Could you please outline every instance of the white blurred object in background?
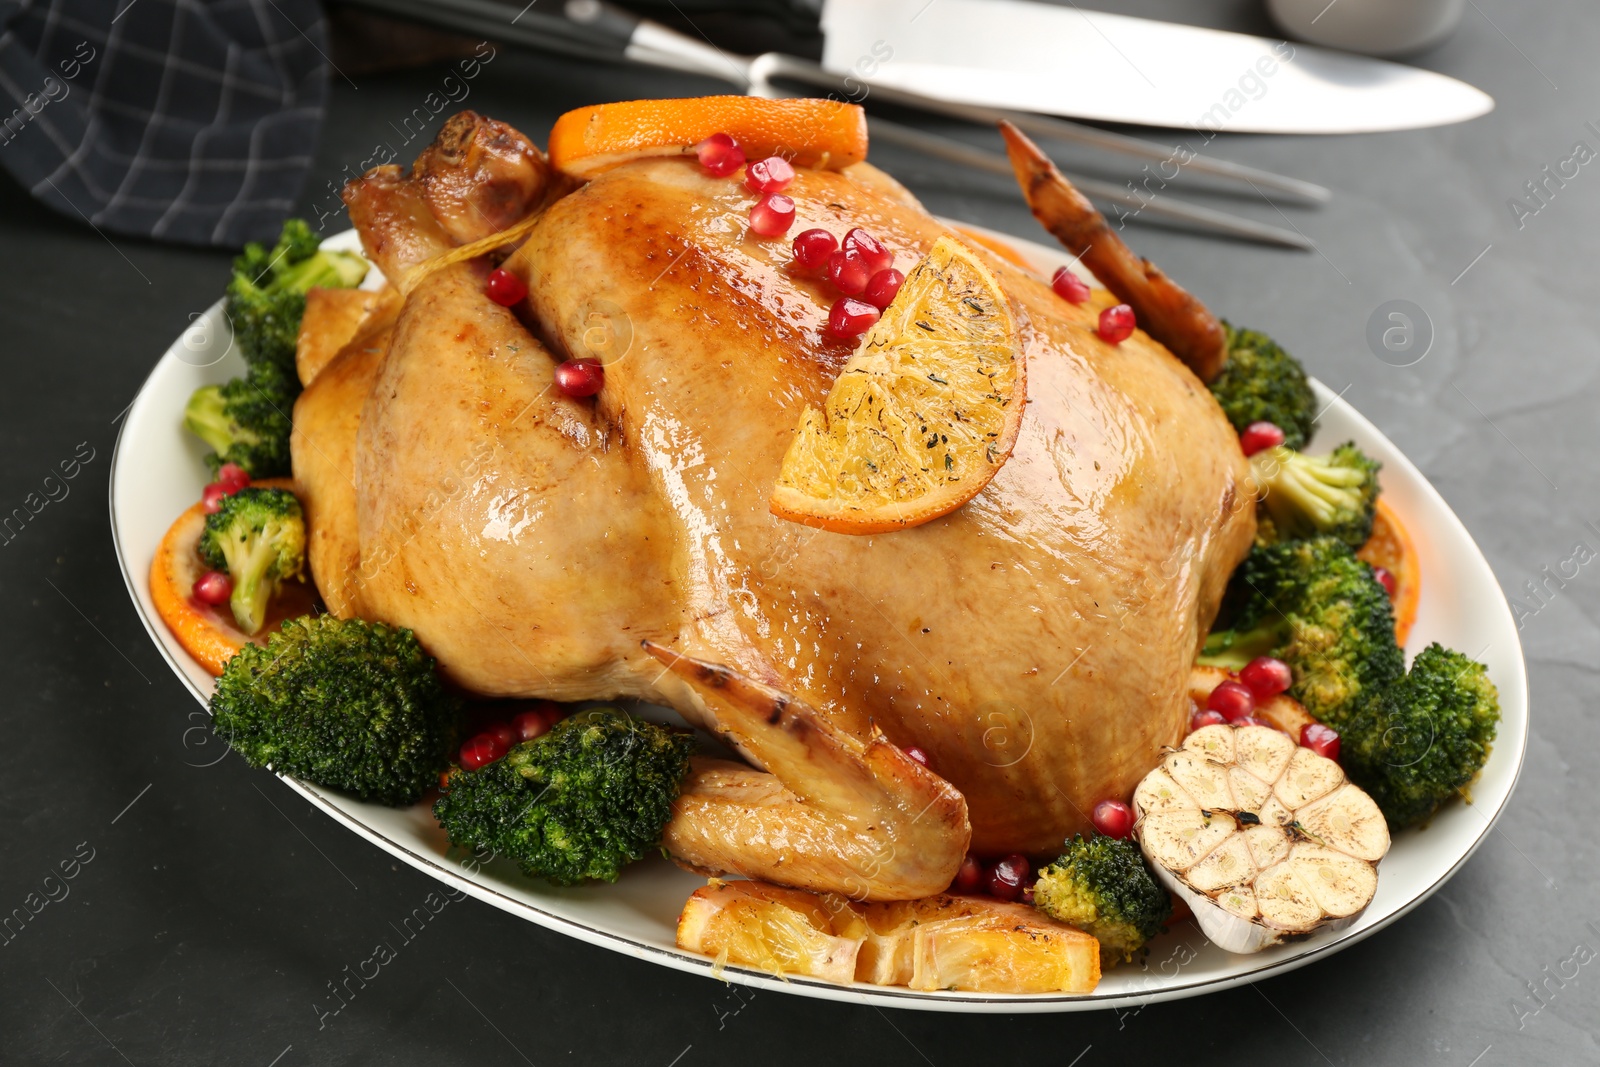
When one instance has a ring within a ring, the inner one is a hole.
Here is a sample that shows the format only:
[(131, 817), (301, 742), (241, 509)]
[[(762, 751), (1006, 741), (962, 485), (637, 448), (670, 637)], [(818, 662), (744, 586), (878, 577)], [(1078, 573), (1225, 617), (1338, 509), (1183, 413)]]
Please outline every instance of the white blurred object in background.
[(1267, 0), (1266, 7), (1277, 25), (1292, 38), (1314, 44), (1378, 56), (1399, 56), (1432, 47), (1452, 34), (1461, 21), (1466, 0), (1280, 0)]

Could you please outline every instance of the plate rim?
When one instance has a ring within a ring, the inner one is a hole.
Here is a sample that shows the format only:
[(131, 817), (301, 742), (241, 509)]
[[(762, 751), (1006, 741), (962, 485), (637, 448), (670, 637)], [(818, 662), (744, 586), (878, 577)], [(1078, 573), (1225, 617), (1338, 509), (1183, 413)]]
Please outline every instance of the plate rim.
[[(1512, 623), (1513, 659), (1523, 706), (1519, 732), (1512, 738), (1496, 737), (1496, 751), (1513, 741), (1517, 758), (1505, 793), (1474, 838), (1444, 873), (1380, 919), (1339, 932), (1337, 936), (1281, 960), (1230, 975), (1204, 978), (1151, 991), (1074, 994), (990, 994), (915, 990), (858, 983), (837, 984), (805, 976), (783, 977), (729, 963), (718, 969), (712, 959), (685, 950), (644, 943), (628, 935), (579, 922), (505, 894), (387, 836), (342, 809), (314, 785), (274, 772), (275, 776), (341, 826), (422, 873), (495, 908), (583, 942), (679, 971), (816, 999), (902, 1009), (970, 1013), (1001, 1012), (1027, 1014), (1106, 1010), (1189, 998), (1284, 974), (1358, 943), (1398, 921), (1442, 888), (1475, 854), (1495, 828), (1515, 792), (1525, 763), (1531, 716), (1526, 664), (1519, 633)], [(146, 632), (168, 666), (207, 712), (210, 698), (195, 683), (170, 646), (162, 624), (147, 613), (135, 581), (136, 567), (130, 568), (117, 512), (117, 492), (125, 435), (152, 382), (171, 357), (180, 338), (150, 367), (119, 427), (111, 458), (107, 497), (112, 542), (125, 588)], [(1446, 516), (1471, 546), (1500, 596), (1498, 609), (1509, 621), (1511, 613), (1504, 591), (1475, 538), (1427, 477), (1377, 426), (1314, 377), (1311, 381), (1325, 412), (1337, 405), (1342, 414), (1388, 445), (1437, 512)], [(1066, 262), (1093, 281), (1072, 256), (1027, 239), (968, 222), (941, 218), (941, 222), (1007, 242), (1040, 270)], [(323, 242), (338, 247), (354, 242), (355, 230), (344, 230)], [(207, 315), (221, 315), (222, 299), (207, 307)]]

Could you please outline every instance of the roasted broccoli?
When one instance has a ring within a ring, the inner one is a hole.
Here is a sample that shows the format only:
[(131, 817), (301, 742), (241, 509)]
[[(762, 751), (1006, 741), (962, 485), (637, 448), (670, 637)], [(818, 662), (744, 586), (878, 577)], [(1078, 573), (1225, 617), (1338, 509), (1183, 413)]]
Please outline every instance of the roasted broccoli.
[(598, 708), (569, 717), (544, 736), (516, 745), (502, 758), (475, 771), (454, 770), (433, 812), (454, 845), (488, 850), (517, 862), (523, 871), (565, 885), (591, 879), (615, 882), (622, 867), (659, 845), (662, 832), (687, 771), (694, 743), (690, 734), (633, 718), (614, 708)]
[(215, 450), (205, 458), (214, 474), (223, 463), (234, 462), (255, 478), (285, 476), (291, 472), (290, 454), (291, 414), (299, 384), (274, 363), (252, 365), (244, 378), (236, 378), (223, 385), (205, 386), (195, 392), (185, 408), (184, 425)]
[(433, 660), (421, 648), (410, 630), (325, 615), (286, 620), (264, 647), (248, 643), (228, 661), (211, 701), (215, 731), (252, 766), (271, 766), (275, 771), (391, 805), (411, 804), (436, 783), (456, 743), (460, 705), (441, 685)]
[(1302, 365), (1266, 335), (1256, 331), (1236, 328), (1225, 322), (1229, 354), (1221, 372), (1209, 387), (1234, 428), (1241, 431), (1253, 422), (1268, 421), (1278, 426), (1285, 434), (1284, 445), (1295, 450), (1304, 447), (1314, 433), (1317, 402)]
[(1351, 779), (1373, 797), (1394, 830), (1423, 822), (1448, 799), (1467, 790), (1487, 760), (1499, 717), (1498, 694), (1483, 665), (1434, 643), (1417, 655), (1409, 672), (1349, 716), (1342, 730), (1342, 763)]
[(1371, 535), (1379, 489), (1377, 476), (1381, 465), (1366, 457), (1353, 442), (1341, 445), (1326, 457), (1312, 457), (1284, 446), (1265, 449), (1251, 457), (1252, 470), (1261, 492), (1263, 516), (1258, 526), (1258, 543), (1266, 544), (1327, 534), (1336, 537), (1358, 550)]
[(306, 560), (306, 528), (300, 503), (292, 493), (282, 489), (248, 487), (221, 498), (221, 509), (207, 517), (198, 548), (208, 567), (226, 571), (234, 584), (229, 603), (236, 622), (247, 633), (254, 634), (262, 628), (268, 603), (282, 581), (300, 576)]
[(1396, 642), (1391, 601), (1369, 565), (1355, 557), (1350, 547), (1334, 536), (1319, 537), (1255, 547), (1233, 577), (1225, 602), (1226, 628), (1214, 630), (1206, 641), (1199, 663), (1238, 669), (1259, 655), (1273, 655), (1290, 664), (1294, 679), (1290, 692), (1315, 718), (1343, 732), (1346, 718), (1377, 692), (1404, 673), (1404, 657)]
[(226, 291), (225, 309), (242, 355), (248, 364), (271, 363), (280, 368), (291, 380), (294, 376), (296, 343), (307, 291), (313, 287), (346, 288), (358, 285), (368, 269), (367, 261), (352, 253), (320, 250), (317, 236), (303, 219), (287, 219), (279, 241), (271, 250), (253, 242), (234, 260), (232, 277)]
[(1130, 959), (1146, 942), (1159, 933), (1173, 912), (1170, 894), (1156, 882), (1147, 867), (1138, 844), (1129, 839), (1077, 835), (1067, 841), (1062, 855), (1039, 872), (1039, 880), (1034, 888), (1034, 904), (1051, 917), (1084, 930), (1099, 940), (1103, 968)]

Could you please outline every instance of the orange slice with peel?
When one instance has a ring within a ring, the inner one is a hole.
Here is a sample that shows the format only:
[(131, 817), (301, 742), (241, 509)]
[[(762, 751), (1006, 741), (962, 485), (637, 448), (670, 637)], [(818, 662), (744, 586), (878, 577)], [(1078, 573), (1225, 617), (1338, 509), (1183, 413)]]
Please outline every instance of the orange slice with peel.
[[(149, 585), (152, 601), (159, 617), (189, 655), (213, 676), (221, 674), (228, 659), (248, 642), (264, 643), (283, 620), (312, 612), (316, 599), (310, 587), (298, 582), (284, 583), (268, 610), (264, 627), (254, 638), (238, 628), (227, 605), (216, 607), (198, 601), (191, 595), (195, 581), (208, 570), (197, 548), (207, 519), (203, 504), (197, 502), (180, 515), (163, 537), (152, 562)], [(254, 487), (294, 489), (292, 479), (272, 478), (253, 481)]]
[(1009, 456), (1019, 429), (1026, 395), (1025, 360), (1016, 322), (1000, 284), (972, 251), (951, 237), (941, 237), (916, 267), (835, 380), (822, 409), (807, 408), (782, 463), (769, 506), (775, 516), (839, 533), (870, 534), (909, 528), (950, 513), (972, 498), (991, 480)]
[(548, 158), (554, 167), (584, 180), (637, 158), (694, 154), (697, 144), (715, 133), (726, 133), (740, 146), (749, 161), (780, 154), (797, 166), (838, 169), (865, 159), (868, 141), (865, 113), (858, 105), (820, 98), (766, 99), (742, 96), (713, 96), (694, 98), (637, 100), (589, 106), (564, 113), (556, 122), (549, 137)]
[(1392, 507), (1380, 496), (1377, 503), (1373, 529), (1369, 539), (1357, 553), (1357, 557), (1372, 565), (1384, 567), (1394, 576), (1396, 588), (1392, 598), (1397, 642), (1403, 646), (1417, 617), (1421, 590), (1421, 563), (1415, 544)]
[(943, 894), (912, 901), (866, 903), (758, 882), (712, 880), (688, 899), (679, 918), (678, 946), (716, 958), (719, 965), (732, 962), (783, 976), (806, 975), (838, 983), (859, 982), (931, 991), (951, 989), (996, 993), (1092, 992), (1101, 977), (1100, 950), (1095, 937), (1050, 918), (1030, 906), (987, 898)]

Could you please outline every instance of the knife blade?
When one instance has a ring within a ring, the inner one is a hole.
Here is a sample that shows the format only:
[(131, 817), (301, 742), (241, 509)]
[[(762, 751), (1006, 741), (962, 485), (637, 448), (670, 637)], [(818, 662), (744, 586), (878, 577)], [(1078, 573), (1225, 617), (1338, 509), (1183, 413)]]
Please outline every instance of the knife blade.
[(1022, 0), (825, 0), (821, 20), (825, 41), (823, 67), (856, 80), (868, 93), (874, 84), (952, 101), (1104, 121), (1220, 132), (1335, 134), (1411, 129), (1466, 121), (1494, 108), (1493, 98), (1465, 82), (1410, 66), (1284, 41), (1087, 10), (1068, 0), (1066, 6)]

